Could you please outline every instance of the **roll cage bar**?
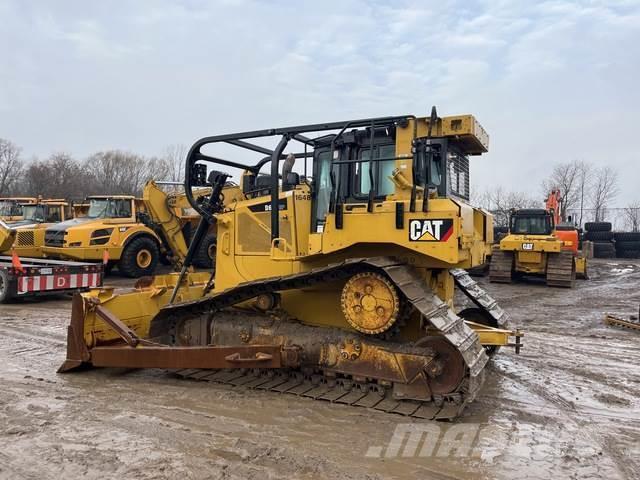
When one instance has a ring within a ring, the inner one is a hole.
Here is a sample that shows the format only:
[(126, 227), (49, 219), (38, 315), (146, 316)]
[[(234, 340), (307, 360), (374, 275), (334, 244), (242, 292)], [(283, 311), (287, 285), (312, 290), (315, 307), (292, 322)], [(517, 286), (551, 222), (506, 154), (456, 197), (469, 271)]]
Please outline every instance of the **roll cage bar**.
[[(279, 209), (278, 205), (279, 187), (279, 162), (286, 158), (283, 152), (292, 139), (304, 144), (304, 151), (294, 153), (295, 158), (305, 158), (313, 157), (315, 148), (320, 144), (324, 146), (330, 142), (330, 171), (331, 191), (328, 211), (333, 214), (339, 206), (340, 210), (344, 201), (340, 194), (340, 177), (336, 178), (333, 165), (356, 163), (378, 162), (398, 159), (398, 157), (376, 158), (371, 154), (369, 159), (348, 159), (344, 160), (335, 158), (336, 144), (350, 128), (370, 128), (370, 147), (373, 152), (375, 133), (379, 128), (407, 125), (409, 120), (414, 120), (413, 137), (413, 186), (411, 194), (410, 210), (415, 212), (415, 207), (418, 183), (423, 183), (423, 211), (427, 210), (428, 195), (430, 176), (428, 171), (430, 162), (426, 161), (426, 170), (423, 182), (418, 182), (417, 162), (421, 154), (428, 161), (433, 154), (433, 149), (429, 147), (433, 127), (438, 119), (435, 107), (432, 107), (427, 137), (422, 138), (422, 150), (418, 151), (416, 140), (417, 134), (417, 124), (415, 115), (379, 117), (260, 130), (206, 137), (199, 139), (190, 149), (187, 155), (185, 166), (185, 195), (192, 207), (209, 222), (213, 221), (213, 212), (203, 203), (196, 202), (192, 189), (207, 184), (205, 165), (198, 165), (198, 162), (206, 162), (248, 171), (257, 176), (263, 166), (271, 162), (270, 202), (271, 206), (271, 237), (276, 240), (279, 236)], [(254, 165), (248, 165), (202, 153), (202, 148), (208, 145), (221, 143), (235, 146), (266, 156)], [(247, 141), (252, 139), (281, 136), (274, 150)], [(367, 211), (372, 212), (376, 183), (373, 172), (373, 168), (369, 168), (370, 186)], [(312, 139), (304, 134), (325, 131), (338, 131), (338, 133)], [(313, 147), (312, 152), (308, 151), (308, 147)], [(215, 175), (220, 172), (210, 172)]]

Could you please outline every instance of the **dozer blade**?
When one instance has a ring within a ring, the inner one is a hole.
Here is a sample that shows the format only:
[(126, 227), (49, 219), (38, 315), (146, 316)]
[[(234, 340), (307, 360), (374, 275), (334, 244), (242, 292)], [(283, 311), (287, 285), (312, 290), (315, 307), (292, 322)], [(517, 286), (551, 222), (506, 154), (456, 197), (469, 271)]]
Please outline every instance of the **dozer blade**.
[[(58, 372), (63, 373), (83, 367), (92, 366), (90, 349), (98, 346), (135, 345), (148, 335), (149, 327), (151, 320), (167, 302), (178, 277), (175, 273), (155, 277), (144, 287), (121, 292), (117, 292), (111, 288), (94, 289), (86, 293), (73, 295), (71, 320), (67, 330), (67, 356), (63, 364), (59, 367)], [(193, 273), (186, 278), (180, 292), (180, 300), (185, 301), (200, 298), (209, 278), (209, 273)]]

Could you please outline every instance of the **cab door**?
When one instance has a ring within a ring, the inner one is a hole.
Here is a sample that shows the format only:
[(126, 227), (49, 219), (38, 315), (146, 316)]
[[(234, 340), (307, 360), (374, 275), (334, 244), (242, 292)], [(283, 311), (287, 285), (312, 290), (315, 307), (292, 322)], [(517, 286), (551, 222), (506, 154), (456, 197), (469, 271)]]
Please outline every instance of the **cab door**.
[(297, 253), (295, 230), (295, 218), (294, 191), (280, 192), (279, 199), (279, 212), (280, 238), (272, 242), (271, 235), (271, 202), (269, 197), (262, 197), (235, 207), (235, 233), (234, 258), (237, 271), (242, 279), (246, 281), (273, 276), (292, 274), (292, 262)]

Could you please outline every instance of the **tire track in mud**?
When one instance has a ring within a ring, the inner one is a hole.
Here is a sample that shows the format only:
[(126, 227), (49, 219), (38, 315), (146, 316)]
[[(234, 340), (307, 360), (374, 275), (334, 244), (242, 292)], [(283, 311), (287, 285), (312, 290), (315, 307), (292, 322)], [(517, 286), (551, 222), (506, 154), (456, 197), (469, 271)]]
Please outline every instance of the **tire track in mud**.
[[(527, 374), (520, 375), (502, 369), (500, 365), (494, 364), (493, 372), (499, 376), (509, 380), (520, 386), (523, 386), (547, 404), (553, 406), (555, 411), (567, 422), (576, 427), (587, 435), (614, 463), (619, 473), (623, 474), (625, 478), (635, 478), (640, 469), (638, 465), (630, 464), (629, 459), (622, 454), (612, 443), (608, 435), (595, 430), (598, 426), (592, 426), (592, 420), (595, 412), (584, 412), (572, 402), (555, 393), (550, 387), (550, 383), (541, 384), (536, 383), (532, 380), (535, 376), (531, 368)], [(587, 414), (587, 418), (580, 418), (579, 414)], [(517, 369), (523, 370), (520, 364)], [(631, 419), (627, 416), (627, 421)]]
[(19, 325), (13, 325), (9, 326), (5, 324), (0, 324), (0, 338), (13, 338), (20, 339), (24, 341), (32, 341), (41, 344), (45, 344), (66, 347), (66, 339), (65, 335), (61, 334), (47, 332), (40, 329), (34, 329), (32, 325), (26, 324), (18, 326)]
[(55, 375), (56, 365), (56, 357), (60, 356), (60, 363), (65, 351), (66, 342), (63, 335), (47, 332), (32, 325), (22, 323), (10, 326), (0, 323), (0, 345), (2, 364), (13, 367), (26, 374), (51, 378)]

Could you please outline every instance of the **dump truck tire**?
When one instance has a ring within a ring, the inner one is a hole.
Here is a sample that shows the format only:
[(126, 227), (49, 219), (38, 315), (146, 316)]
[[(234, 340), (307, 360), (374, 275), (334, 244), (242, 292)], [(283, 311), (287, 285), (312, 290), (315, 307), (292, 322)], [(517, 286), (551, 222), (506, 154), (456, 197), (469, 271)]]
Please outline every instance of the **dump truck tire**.
[(160, 254), (158, 246), (154, 240), (148, 237), (143, 236), (134, 239), (126, 245), (118, 264), (118, 268), (121, 274), (130, 278), (136, 278), (152, 275), (158, 263)]
[(216, 236), (212, 234), (208, 234), (203, 240), (196, 253), (193, 261), (195, 266), (199, 268), (206, 268), (208, 269), (215, 268), (216, 244)]
[(636, 259), (640, 258), (640, 249), (636, 250), (617, 250), (615, 255), (619, 258), (627, 258)]
[(614, 234), (610, 231), (588, 231), (584, 236), (585, 240), (598, 241), (612, 241)]
[(640, 242), (640, 232), (618, 232), (614, 233), (614, 239), (618, 242)]
[(616, 250), (640, 250), (640, 241), (616, 241), (615, 246)]
[(9, 300), (11, 296), (9, 292), (9, 280), (8, 275), (5, 270), (0, 270), (0, 304), (5, 302)]
[(594, 253), (594, 257), (599, 258), (615, 258), (616, 254), (616, 250), (613, 243), (609, 242), (593, 242)]
[(113, 262), (109, 261), (106, 265), (105, 264), (103, 270), (105, 276), (110, 275), (114, 267), (115, 266)]
[(594, 232), (599, 231), (597, 232), (611, 231), (612, 225), (610, 222), (589, 222), (585, 223), (585, 230), (589, 232)]

